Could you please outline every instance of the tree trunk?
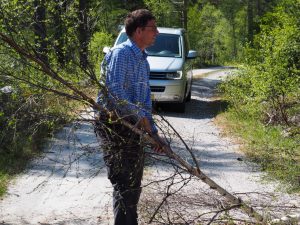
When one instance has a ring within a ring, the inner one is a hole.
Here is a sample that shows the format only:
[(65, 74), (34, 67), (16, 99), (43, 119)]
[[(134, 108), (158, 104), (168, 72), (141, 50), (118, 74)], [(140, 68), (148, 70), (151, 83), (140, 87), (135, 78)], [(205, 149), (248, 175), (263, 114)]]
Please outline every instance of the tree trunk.
[(55, 51), (57, 58), (58, 61), (61, 66), (65, 65), (66, 58), (64, 49), (65, 45), (65, 39), (66, 31), (65, 27), (64, 22), (62, 19), (62, 15), (66, 12), (66, 1), (56, 0), (55, 0), (55, 4), (54, 9), (55, 7), (53, 19), (54, 19), (54, 33), (55, 43), (54, 45)]
[(188, 16), (187, 18), (188, 4), (188, 0), (184, 0), (183, 9), (183, 27), (187, 32), (187, 20)]
[(247, 5), (247, 26), (248, 24), (247, 28), (248, 32), (246, 33), (248, 33), (247, 37), (248, 35), (248, 42), (250, 42), (250, 45), (253, 41), (253, 36), (254, 26), (253, 9), (253, 2), (254, 4), (253, 0), (248, 0)]
[(78, 38), (80, 46), (79, 52), (80, 64), (81, 64), (82, 68), (86, 69), (88, 65), (88, 47), (90, 39), (90, 30), (88, 24), (88, 0), (79, 0), (79, 8), (78, 15), (79, 23), (78, 34)]
[(45, 20), (46, 20), (46, 13), (45, 0), (34, 0), (34, 6), (35, 10), (34, 15), (34, 23), (33, 28), (34, 26), (35, 39), (37, 50), (36, 50), (38, 58), (43, 61), (47, 64), (49, 63), (47, 53), (48, 53), (47, 46), (47, 42), (46, 38), (47, 36)]
[(256, 2), (257, 14), (259, 17), (262, 16), (263, 12), (262, 11), (262, 4), (261, 0), (257, 0)]
[(232, 47), (232, 51), (233, 59), (235, 59), (237, 55), (237, 42), (236, 38), (237, 40), (236, 35), (236, 25), (233, 17), (231, 21), (232, 25), (231, 23), (232, 27), (232, 40), (233, 42)]

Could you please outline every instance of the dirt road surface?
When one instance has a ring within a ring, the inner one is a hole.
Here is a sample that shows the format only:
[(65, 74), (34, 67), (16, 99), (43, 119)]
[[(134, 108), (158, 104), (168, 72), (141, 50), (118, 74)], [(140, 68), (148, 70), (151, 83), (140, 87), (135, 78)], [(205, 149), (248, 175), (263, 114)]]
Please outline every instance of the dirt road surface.
[[(0, 201), (0, 224), (4, 225), (55, 225), (71, 225), (75, 224), (108, 225), (112, 224), (112, 189), (110, 183), (106, 177), (106, 171), (102, 159), (102, 155), (91, 125), (87, 123), (81, 122), (64, 128), (48, 143), (43, 156), (33, 161), (28, 170), (21, 174), (10, 184), (7, 195)], [(212, 98), (214, 93), (216, 84), (228, 73), (226, 71), (212, 73), (207, 77), (200, 80), (195, 80), (193, 84), (192, 100), (187, 103), (186, 113), (176, 113), (167, 110), (161, 113), (177, 130), (192, 149), (200, 164), (201, 169), (219, 184), (231, 192), (245, 200), (261, 213), (267, 217), (274, 219), (290, 215), (296, 217), (300, 214), (300, 197), (296, 195), (289, 195), (279, 190), (279, 184), (272, 182), (264, 182), (261, 178), (266, 175), (260, 171), (258, 166), (249, 162), (238, 150), (238, 145), (226, 138), (222, 137), (221, 132), (213, 123), (214, 118), (220, 107), (220, 102)], [(222, 220), (234, 219), (242, 224), (252, 220), (240, 210), (234, 209), (227, 213), (222, 212), (222, 208), (227, 207), (227, 202), (199, 180), (192, 178), (185, 174), (174, 173), (175, 168), (170, 164), (148, 160), (144, 176), (144, 187), (140, 203), (140, 214), (141, 224), (148, 224), (152, 217), (153, 224), (170, 224), (175, 221), (179, 224), (188, 224), (209, 223), (214, 219), (216, 225)], [(184, 151), (181, 143), (175, 138), (172, 145), (183, 158), (190, 162), (190, 156)], [(196, 70), (197, 74), (212, 72), (211, 70)], [(166, 179), (174, 174), (173, 179)]]

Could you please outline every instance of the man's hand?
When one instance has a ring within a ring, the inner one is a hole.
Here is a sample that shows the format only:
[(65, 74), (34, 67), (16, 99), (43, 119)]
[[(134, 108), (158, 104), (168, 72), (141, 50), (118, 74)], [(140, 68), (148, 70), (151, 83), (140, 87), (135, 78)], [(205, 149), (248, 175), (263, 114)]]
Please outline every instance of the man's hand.
[(168, 144), (165, 139), (161, 137), (156, 133), (157, 134), (151, 134), (151, 136), (156, 142), (156, 143), (153, 148), (154, 151), (158, 153), (163, 153), (163, 147), (168, 145)]
[(138, 124), (140, 128), (147, 132), (149, 134), (153, 133), (152, 132), (152, 128), (151, 125), (149, 121), (146, 117), (144, 117), (140, 119), (139, 124)]
[(149, 121), (146, 117), (144, 117), (140, 119), (139, 124), (138, 124), (140, 128), (147, 132), (156, 142), (156, 143), (153, 148), (154, 151), (158, 153), (163, 153), (163, 147), (167, 145), (168, 145), (166, 141), (157, 134), (153, 134), (151, 125)]

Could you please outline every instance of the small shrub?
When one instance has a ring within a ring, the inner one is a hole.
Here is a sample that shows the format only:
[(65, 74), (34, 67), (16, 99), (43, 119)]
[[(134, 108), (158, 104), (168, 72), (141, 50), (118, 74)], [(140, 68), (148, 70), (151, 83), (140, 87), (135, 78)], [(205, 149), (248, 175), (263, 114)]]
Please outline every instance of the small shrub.
[(96, 32), (93, 36), (91, 42), (90, 48), (91, 54), (91, 58), (96, 68), (99, 68), (100, 64), (104, 57), (103, 48), (103, 47), (108, 46), (112, 46), (113, 42), (113, 36), (110, 34), (102, 32)]
[(264, 19), (265, 25), (261, 25), (262, 32), (256, 36), (254, 48), (246, 48), (245, 66), (242, 67), (236, 76), (231, 77), (221, 88), (224, 92), (226, 98), (230, 101), (232, 105), (243, 113), (258, 117), (267, 124), (283, 124), (290, 127), (293, 118), (299, 114), (300, 80), (300, 40), (299, 25), (297, 21), (299, 17), (299, 12), (293, 12), (291, 15), (282, 8), (278, 8), (276, 12), (268, 14)]
[(45, 142), (45, 138), (72, 118), (71, 110), (67, 106), (73, 104), (69, 101), (65, 101), (65, 99), (49, 94), (33, 93), (29, 96), (29, 90), (23, 90), (15, 88), (13, 93), (4, 94), (0, 92), (0, 124), (1, 128), (0, 133), (0, 196), (5, 193), (6, 186), (8, 181), (13, 175), (18, 173), (26, 167), (28, 162), (32, 157), (41, 152), (43, 143)]

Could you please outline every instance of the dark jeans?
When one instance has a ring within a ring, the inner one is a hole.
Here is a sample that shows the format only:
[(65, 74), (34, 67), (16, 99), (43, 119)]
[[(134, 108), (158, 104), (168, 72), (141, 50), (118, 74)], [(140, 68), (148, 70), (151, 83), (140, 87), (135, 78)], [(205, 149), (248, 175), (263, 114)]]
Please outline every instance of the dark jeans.
[(97, 134), (101, 139), (103, 145), (104, 155), (104, 160), (107, 167), (108, 176), (113, 186), (113, 204), (115, 221), (113, 225), (137, 225), (137, 206), (141, 192), (141, 182), (143, 174), (144, 160), (144, 152), (141, 144), (139, 135), (134, 134), (131, 130), (118, 123), (112, 124), (107, 123), (105, 119), (101, 119), (99, 123), (96, 124), (95, 129)]

